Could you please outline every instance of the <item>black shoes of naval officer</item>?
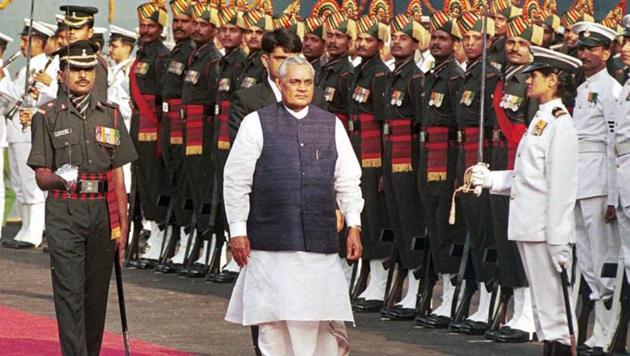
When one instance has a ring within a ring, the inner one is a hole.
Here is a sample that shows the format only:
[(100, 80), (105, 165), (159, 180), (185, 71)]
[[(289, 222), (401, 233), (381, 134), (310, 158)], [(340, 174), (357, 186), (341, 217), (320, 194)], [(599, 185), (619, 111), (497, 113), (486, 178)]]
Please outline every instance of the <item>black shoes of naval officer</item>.
[(577, 347), (578, 355), (581, 356), (601, 356), (608, 355), (610, 354), (606, 353), (602, 347), (590, 347), (586, 345), (581, 345)]
[(206, 276), (207, 274), (208, 269), (205, 265), (197, 263), (194, 264), (188, 268), (184, 268), (179, 271), (179, 275), (184, 277), (193, 278), (201, 278)]
[(367, 300), (364, 298), (358, 298), (352, 303), (352, 307), (353, 311), (360, 313), (370, 313), (379, 312), (383, 306), (383, 301), (377, 300)]
[(208, 274), (207, 273), (206, 280), (208, 282), (219, 283), (233, 283), (237, 278), (239, 273), (238, 272), (226, 271), (222, 271), (218, 273), (216, 272), (212, 272)]
[(498, 343), (523, 343), (535, 340), (535, 333), (531, 333), (516, 329), (514, 329), (508, 326), (504, 326), (497, 330), (489, 330), (485, 332), (484, 336), (486, 339), (494, 341)]
[(173, 263), (172, 261), (168, 261), (168, 262), (158, 265), (155, 270), (159, 272), (167, 274), (176, 273), (182, 268), (182, 264)]
[(449, 325), (452, 320), (450, 317), (433, 314), (426, 317), (420, 317), (416, 318), (414, 327), (421, 327), (433, 329), (447, 329)]
[(475, 321), (468, 319), (464, 320), (466, 321), (458, 322), (454, 321), (450, 322), (448, 328), (452, 331), (459, 333), (471, 335), (483, 335), (489, 328), (489, 324), (486, 322), (481, 322)]
[(403, 305), (398, 305), (394, 307), (394, 308), (390, 310), (388, 314), (388, 318), (393, 321), (401, 321), (414, 320), (415, 316), (415, 308), (408, 308), (401, 306)]
[(2, 247), (16, 249), (29, 249), (36, 248), (37, 246), (31, 243), (23, 241), (15, 240), (3, 240), (1, 244)]

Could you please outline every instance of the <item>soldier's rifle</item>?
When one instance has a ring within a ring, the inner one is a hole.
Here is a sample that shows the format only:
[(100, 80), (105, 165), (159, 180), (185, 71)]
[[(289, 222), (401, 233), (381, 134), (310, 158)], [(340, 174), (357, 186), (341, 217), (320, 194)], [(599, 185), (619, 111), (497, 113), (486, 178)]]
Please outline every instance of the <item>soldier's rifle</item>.
[(123, 284), (122, 269), (120, 263), (118, 259), (118, 247), (114, 256), (114, 265), (117, 290), (121, 322), (125, 353), (126, 356), (129, 356), (130, 354), (129, 336), (126, 312), (126, 306), (125, 302)]

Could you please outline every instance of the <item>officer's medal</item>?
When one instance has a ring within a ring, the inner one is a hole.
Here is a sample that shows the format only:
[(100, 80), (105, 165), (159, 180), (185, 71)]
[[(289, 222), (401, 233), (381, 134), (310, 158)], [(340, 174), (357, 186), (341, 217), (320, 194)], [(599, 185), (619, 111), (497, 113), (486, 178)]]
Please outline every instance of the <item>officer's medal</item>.
[(354, 100), (360, 103), (366, 103), (370, 93), (370, 90), (367, 89), (359, 86), (357, 86), (354, 91), (353, 96), (352, 96)]
[(241, 87), (244, 88), (249, 88), (255, 85), (256, 83), (256, 78), (251, 77), (248, 77), (244, 78), (241, 84)]
[(333, 87), (326, 87), (324, 92), (325, 98), (327, 102), (331, 102), (333, 100), (335, 93), (336, 89)]
[(433, 91), (431, 94), (430, 99), (428, 105), (431, 106), (439, 108), (442, 104), (443, 103), (444, 95), (443, 93)]
[(466, 106), (470, 106), (472, 103), (475, 96), (475, 92), (473, 91), (467, 90), (463, 92), (461, 97), (460, 100), (460, 104), (462, 104)]
[(532, 135), (535, 136), (541, 136), (543, 132), (547, 125), (547, 122), (544, 120), (543, 119), (539, 119), (536, 123), (534, 127)]
[(500, 107), (506, 109), (512, 110), (514, 112), (518, 111), (518, 110), (522, 103), (524, 99), (510, 94), (505, 94), (502, 99), (500, 103)]
[(149, 65), (149, 63), (144, 62), (140, 62), (136, 64), (135, 70), (135, 74), (141, 75), (145, 75), (148, 71)]
[(597, 103), (598, 95), (598, 93), (596, 92), (589, 92), (588, 94), (587, 101), (594, 104)]
[(97, 142), (104, 145), (112, 147), (112, 146), (116, 146), (120, 145), (120, 133), (118, 129), (96, 125), (95, 130), (95, 138)]
[(218, 90), (221, 91), (229, 91), (230, 89), (230, 79), (228, 78), (221, 78), (219, 81)]
[(400, 107), (402, 104), (404, 97), (404, 93), (400, 91), (395, 90), (392, 92), (391, 99), (391, 105), (398, 106)]
[(168, 72), (175, 74), (179, 76), (183, 73), (184, 69), (184, 64), (176, 61), (171, 61), (168, 68)]
[(196, 84), (199, 78), (199, 72), (191, 70), (188, 70), (186, 74), (185, 81), (194, 85)]

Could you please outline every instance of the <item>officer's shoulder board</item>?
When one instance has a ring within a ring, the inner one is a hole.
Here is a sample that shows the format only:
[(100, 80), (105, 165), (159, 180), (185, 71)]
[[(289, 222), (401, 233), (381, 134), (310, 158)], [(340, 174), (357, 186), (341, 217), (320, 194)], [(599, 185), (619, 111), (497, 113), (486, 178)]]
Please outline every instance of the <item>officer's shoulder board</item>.
[(555, 118), (559, 118), (565, 115), (568, 115), (568, 113), (563, 109), (559, 107), (557, 107), (552, 110), (552, 114)]
[(109, 101), (99, 101), (97, 105), (97, 106), (99, 105), (112, 108), (113, 109), (118, 109), (119, 107), (119, 105), (113, 102)]
[(50, 111), (52, 111), (55, 106), (55, 101), (51, 101), (49, 102), (44, 104), (38, 107), (37, 112), (43, 115), (47, 115)]

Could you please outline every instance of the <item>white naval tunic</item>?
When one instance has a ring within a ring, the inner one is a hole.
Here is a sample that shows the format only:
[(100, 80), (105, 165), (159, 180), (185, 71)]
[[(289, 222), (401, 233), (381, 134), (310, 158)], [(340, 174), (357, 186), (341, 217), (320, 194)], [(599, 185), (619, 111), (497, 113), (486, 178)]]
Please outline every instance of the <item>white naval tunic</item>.
[(630, 80), (628, 80), (623, 87), (615, 106), (615, 143), (616, 165), (616, 181), (619, 198), (617, 215), (618, 219), (619, 234), (621, 238), (621, 250), (623, 254), (624, 262), (628, 279), (630, 280), (630, 179)]
[(601, 269), (606, 261), (616, 261), (620, 243), (615, 222), (607, 224), (604, 219), (607, 206), (616, 206), (618, 199), (616, 184), (614, 141), (615, 105), (622, 86), (605, 69), (587, 78), (585, 82), (578, 87), (576, 101), (573, 115), (579, 142), (578, 189), (575, 213), (576, 225), (576, 241), (578, 266), (592, 291), (590, 297), (593, 301), (611, 297), (614, 289), (614, 279), (601, 278)]
[[(557, 118), (552, 114), (557, 107), (568, 113), (560, 99), (555, 99), (540, 106), (536, 115), (532, 120), (518, 147), (514, 171), (496, 171), (491, 173), (492, 181), (491, 194), (511, 195), (508, 231), (508, 239), (516, 241), (529, 283), (538, 340), (558, 341), (568, 345), (569, 341), (568, 328), (560, 278), (552, 263), (546, 244), (564, 245), (575, 242), (573, 212), (577, 194), (578, 148), (577, 137), (572, 119), (567, 113)], [(571, 271), (571, 260), (567, 269)], [(573, 317), (575, 331), (577, 326)]]
[[(225, 319), (231, 322), (248, 325), (290, 320), (299, 321), (354, 321), (348, 293), (348, 286), (337, 254), (324, 254), (304, 252), (281, 252), (252, 250), (248, 264), (242, 268), (235, 286)], [(262, 151), (263, 135), (258, 113), (254, 112), (244, 118), (225, 166), (224, 177), (224, 195), (226, 214), (232, 236), (247, 236), (246, 224), (250, 209), (249, 200), (256, 163)], [(349, 140), (341, 122), (337, 119), (335, 132), (338, 155), (335, 172), (335, 187), (338, 204), (349, 226), (360, 225), (360, 216), (363, 206), (360, 184), (361, 170)], [(308, 114), (308, 107), (298, 112), (288, 111), (298, 119), (302, 119)]]

